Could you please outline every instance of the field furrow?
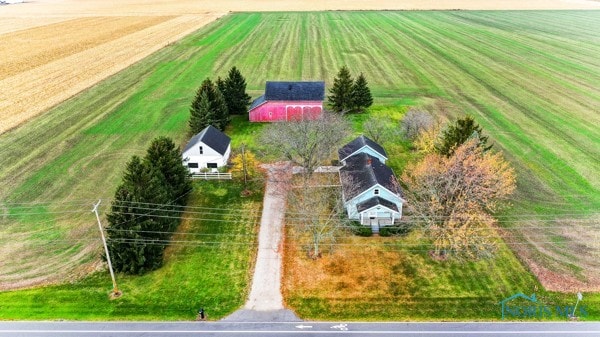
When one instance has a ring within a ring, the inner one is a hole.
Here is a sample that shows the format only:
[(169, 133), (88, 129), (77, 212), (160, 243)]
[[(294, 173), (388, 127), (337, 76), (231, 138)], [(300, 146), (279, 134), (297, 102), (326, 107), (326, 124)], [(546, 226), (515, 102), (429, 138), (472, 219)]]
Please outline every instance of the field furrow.
[(100, 17), (82, 18), (11, 33), (0, 35), (0, 80), (86, 50), (101, 44), (108, 42), (168, 20), (174, 17), (140, 17)]
[(3, 89), (0, 93), (0, 133), (13, 127), (74, 95), (104, 78), (121, 70), (157, 50), (177, 40), (218, 17), (219, 14), (202, 16), (181, 16), (126, 35), (122, 37), (85, 50), (4, 79), (0, 81), (0, 85)]

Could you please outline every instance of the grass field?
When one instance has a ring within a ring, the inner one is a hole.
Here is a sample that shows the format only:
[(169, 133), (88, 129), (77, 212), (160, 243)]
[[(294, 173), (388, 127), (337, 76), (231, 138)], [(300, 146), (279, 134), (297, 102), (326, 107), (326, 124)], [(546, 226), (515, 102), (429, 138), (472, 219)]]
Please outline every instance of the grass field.
[[(562, 11), (458, 12), (243, 13), (228, 16), (167, 47), (16, 129), (0, 135), (0, 222), (0, 241), (8, 243), (0, 246), (0, 285), (3, 289), (55, 282), (82, 275), (97, 267), (99, 245), (91, 205), (99, 198), (106, 200), (112, 196), (126, 162), (132, 154), (142, 154), (152, 138), (161, 135), (173, 137), (179, 145), (186, 142), (188, 108), (197, 87), (206, 76), (223, 76), (234, 64), (246, 75), (251, 95), (258, 96), (267, 79), (295, 80), (324, 79), (329, 83), (340, 66), (347, 63), (354, 73), (364, 71), (371, 84), (378, 111), (400, 110), (442, 99), (451, 103), (453, 115), (472, 114), (487, 131), (517, 169), (519, 187), (513, 212), (501, 215), (508, 241), (533, 268), (549, 267), (550, 278), (576, 274), (573, 287), (586, 280), (594, 286), (593, 278), (600, 274), (597, 224), (593, 220), (600, 205), (600, 134), (598, 109), (600, 98), (600, 66), (596, 60), (600, 50), (600, 12)], [(227, 132), (235, 138), (239, 129), (250, 142), (260, 128), (237, 121), (235, 127)], [(543, 285), (551, 288), (561, 281)]]
[[(165, 252), (165, 265), (159, 270), (140, 276), (128, 276), (117, 273), (117, 282), (124, 295), (112, 301), (107, 298), (112, 286), (108, 271), (104, 270), (82, 280), (55, 286), (44, 287), (28, 290), (0, 292), (0, 320), (23, 319), (112, 320), (126, 319), (131, 320), (193, 320), (200, 307), (204, 307), (210, 319), (217, 319), (234, 311), (245, 302), (251, 276), (250, 272), (255, 257), (256, 233), (260, 219), (262, 193), (257, 193), (250, 197), (241, 198), (241, 185), (231, 181), (221, 182), (196, 182), (189, 202), (196, 206), (187, 209), (177, 235), (172, 238), (174, 242)], [(216, 201), (221, 209), (212, 208)]]

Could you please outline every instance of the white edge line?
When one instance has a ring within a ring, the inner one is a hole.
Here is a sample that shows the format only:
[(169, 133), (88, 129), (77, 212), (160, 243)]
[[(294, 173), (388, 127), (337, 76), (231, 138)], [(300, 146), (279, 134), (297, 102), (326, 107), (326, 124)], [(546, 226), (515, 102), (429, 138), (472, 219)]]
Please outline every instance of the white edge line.
[(262, 331), (258, 330), (253, 331), (251, 330), (165, 330), (161, 331), (155, 330), (0, 330), (0, 333), (46, 333), (50, 334), (61, 333), (68, 333), (72, 334), (76, 333), (97, 334), (132, 333), (163, 334), (167, 333), (180, 334), (205, 333), (220, 334), (229, 334), (233, 333), (240, 334), (280, 334), (284, 333), (321, 334), (398, 334), (435, 334), (475, 334), (479, 335), (484, 334), (518, 334), (522, 335), (531, 334), (557, 334), (564, 335), (565, 333), (572, 334), (600, 334), (600, 330), (594, 331), (547, 331), (543, 330), (535, 331), (444, 331), (361, 331), (346, 330), (344, 331), (336, 330), (266, 330)]

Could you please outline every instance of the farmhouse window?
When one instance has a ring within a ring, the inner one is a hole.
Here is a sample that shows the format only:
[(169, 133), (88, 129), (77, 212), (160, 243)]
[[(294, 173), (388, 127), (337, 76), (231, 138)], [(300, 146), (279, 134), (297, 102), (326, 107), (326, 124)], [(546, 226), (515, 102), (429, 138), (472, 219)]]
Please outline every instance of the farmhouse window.
[(188, 163), (188, 167), (191, 168), (197, 168), (199, 167), (198, 163)]
[(217, 163), (207, 163), (207, 168), (215, 168), (219, 167), (217, 165)]
[(379, 189), (375, 189), (374, 191), (374, 195), (379, 195)]
[(203, 154), (203, 146), (200, 146), (199, 149), (199, 154)]

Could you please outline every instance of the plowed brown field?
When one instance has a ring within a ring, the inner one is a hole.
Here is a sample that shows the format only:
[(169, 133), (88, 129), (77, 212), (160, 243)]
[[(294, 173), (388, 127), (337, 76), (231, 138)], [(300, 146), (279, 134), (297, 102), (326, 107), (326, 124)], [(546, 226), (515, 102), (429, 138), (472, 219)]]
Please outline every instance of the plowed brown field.
[[(0, 49), (8, 57), (0, 56), (0, 120), (0, 134), (9, 129), (55, 105), (154, 52), (169, 43), (177, 40), (216, 18), (222, 14), (167, 17), (118, 17), (84, 18), (7, 34), (1, 36)], [(26, 45), (16, 42), (28, 36), (36, 36), (36, 39), (31, 38)], [(50, 33), (56, 29), (62, 32), (54, 36)]]
[(81, 18), (10, 33), (3, 35), (0, 41), (0, 59), (4, 61), (0, 65), (0, 79), (6, 78), (99, 45), (119, 38), (168, 20), (174, 17), (101, 17)]
[(583, 9), (600, 8), (600, 3), (588, 0), (509, 0), (501, 1), (473, 0), (457, 0), (441, 2), (437, 0), (391, 0), (369, 1), (326, 0), (322, 1), (302, 0), (295, 1), (287, 0), (270, 1), (252, 0), (188, 0), (143, 2), (131, 0), (96, 0), (86, 1), (66, 0), (62, 1), (40, 0), (33, 2), (3, 6), (0, 15), (0, 134), (12, 128), (148, 55), (169, 43), (175, 41), (230, 11), (274, 11), (390, 9)]

